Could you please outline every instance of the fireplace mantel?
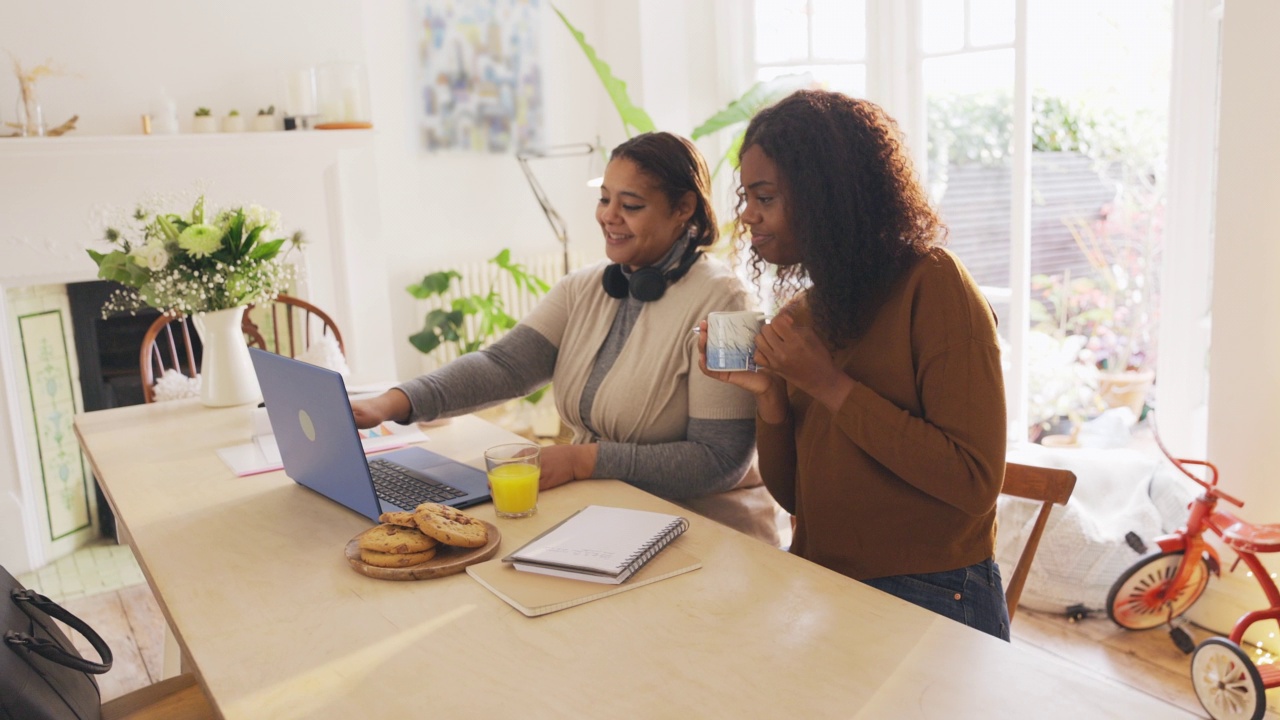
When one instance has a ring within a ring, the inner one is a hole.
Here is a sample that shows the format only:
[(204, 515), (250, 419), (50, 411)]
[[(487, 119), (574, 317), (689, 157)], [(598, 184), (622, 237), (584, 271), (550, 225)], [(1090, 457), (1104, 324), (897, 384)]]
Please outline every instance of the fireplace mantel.
[(299, 293), (330, 312), (342, 329), (355, 383), (394, 378), (385, 263), (379, 235), (379, 209), (374, 162), (374, 130), (0, 139), (0, 252), (0, 563), (14, 573), (45, 564), (49, 544), (39, 529), (39, 480), (26, 456), (28, 432), (18, 393), (26, 392), (26, 379), (15, 372), (22, 350), (8, 296), (9, 290), (95, 279), (96, 267), (84, 251), (101, 237), (107, 220), (129, 212), (139, 200), (160, 195), (187, 197), (204, 192), (211, 204), (256, 203), (280, 212), (285, 231), (301, 229), (308, 240), (300, 264)]

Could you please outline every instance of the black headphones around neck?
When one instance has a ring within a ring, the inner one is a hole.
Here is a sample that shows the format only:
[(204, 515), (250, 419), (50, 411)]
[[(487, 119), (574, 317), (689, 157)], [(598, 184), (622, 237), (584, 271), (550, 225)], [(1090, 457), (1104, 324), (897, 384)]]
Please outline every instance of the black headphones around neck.
[(665, 293), (666, 287), (682, 278), (703, 254), (695, 246), (691, 246), (679, 263), (672, 269), (665, 272), (656, 267), (645, 267), (632, 272), (629, 278), (620, 264), (615, 263), (607, 266), (602, 277), (602, 287), (610, 297), (622, 299), (628, 296), (645, 303), (659, 300)]

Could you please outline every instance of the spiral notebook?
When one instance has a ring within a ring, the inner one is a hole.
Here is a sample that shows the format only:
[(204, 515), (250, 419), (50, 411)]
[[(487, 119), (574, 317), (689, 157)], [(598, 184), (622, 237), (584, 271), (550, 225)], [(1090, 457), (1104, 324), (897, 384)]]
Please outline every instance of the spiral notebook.
[(521, 571), (607, 584), (619, 584), (624, 582), (688, 528), (688, 520), (679, 516), (634, 509), (592, 505), (584, 508), (502, 559)]

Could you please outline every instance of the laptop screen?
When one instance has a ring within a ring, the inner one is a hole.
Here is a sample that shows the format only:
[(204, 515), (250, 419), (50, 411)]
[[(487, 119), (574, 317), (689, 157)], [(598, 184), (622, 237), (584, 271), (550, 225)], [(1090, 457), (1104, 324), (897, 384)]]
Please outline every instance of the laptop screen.
[(371, 519), (376, 519), (381, 512), (342, 377), (337, 372), (254, 348), (249, 348), (286, 474), (293, 480)]

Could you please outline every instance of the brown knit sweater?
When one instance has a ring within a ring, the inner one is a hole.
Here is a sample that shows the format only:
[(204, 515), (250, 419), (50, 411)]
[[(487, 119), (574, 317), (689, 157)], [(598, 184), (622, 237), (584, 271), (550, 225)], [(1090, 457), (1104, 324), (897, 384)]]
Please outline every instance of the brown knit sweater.
[[(1005, 400), (994, 316), (973, 279), (951, 253), (939, 247), (903, 274), (864, 335), (832, 353), (836, 363), (857, 383), (836, 414), (796, 388), (788, 388), (792, 417), (774, 426), (757, 419), (759, 466), (766, 484), (780, 504), (798, 517), (791, 552), (855, 579), (944, 571), (970, 565), (994, 556), (995, 503), (1003, 481), (1006, 438)], [(796, 313), (797, 325), (811, 324), (811, 317), (802, 306)]]

